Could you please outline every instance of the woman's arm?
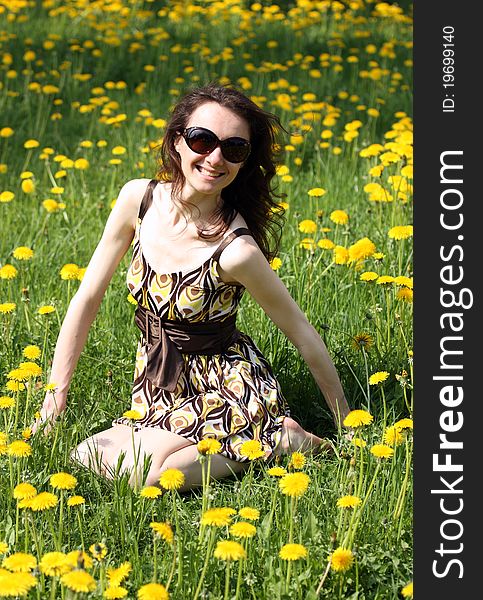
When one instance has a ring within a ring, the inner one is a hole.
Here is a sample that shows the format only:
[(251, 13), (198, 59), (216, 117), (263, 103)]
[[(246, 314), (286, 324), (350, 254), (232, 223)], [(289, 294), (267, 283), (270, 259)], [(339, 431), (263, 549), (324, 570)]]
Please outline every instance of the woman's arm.
[(85, 345), (90, 327), (96, 316), (108, 285), (120, 261), (127, 251), (132, 241), (136, 219), (141, 199), (145, 190), (146, 184), (145, 180), (132, 180), (125, 184), (120, 192), (116, 203), (107, 221), (102, 237), (93, 254), (78, 290), (71, 300), (57, 340), (50, 376), (50, 381), (55, 384), (55, 391), (46, 394), (41, 412), (41, 418), (34, 424), (33, 431), (37, 430), (42, 421), (50, 421), (65, 409), (69, 386), (80, 355)]
[(291, 341), (301, 354), (324, 396), (336, 424), (341, 423), (350, 410), (336, 370), (322, 339), (315, 329), (308, 321), (305, 315), (290, 295), (286, 287), (270, 266), (254, 240), (247, 236), (241, 236), (233, 241), (224, 251), (220, 258), (220, 266), (223, 272), (230, 280), (234, 279), (244, 286), (269, 317)]

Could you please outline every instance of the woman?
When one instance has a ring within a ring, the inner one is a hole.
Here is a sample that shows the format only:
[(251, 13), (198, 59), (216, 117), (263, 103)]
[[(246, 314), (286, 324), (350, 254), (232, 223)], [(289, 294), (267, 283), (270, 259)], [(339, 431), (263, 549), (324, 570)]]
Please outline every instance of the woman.
[[(239, 451), (244, 440), (259, 439), (267, 458), (283, 452), (317, 450), (325, 441), (306, 431), (290, 417), (282, 392), (267, 362), (250, 337), (235, 328), (236, 309), (245, 289), (298, 349), (322, 391), (337, 424), (350, 412), (337, 374), (323, 342), (266, 260), (272, 257), (268, 234), (273, 225), (274, 200), (269, 185), (275, 171), (272, 153), (279, 119), (264, 111), (235, 89), (213, 84), (189, 92), (174, 108), (162, 145), (162, 163), (158, 180), (132, 180), (123, 186), (79, 288), (71, 302), (59, 334), (50, 377), (57, 387), (55, 395), (47, 394), (41, 413), (41, 421), (51, 420), (65, 409), (68, 387), (89, 330), (114, 271), (134, 239), (132, 260), (127, 277), (128, 288), (138, 303), (135, 320), (142, 333), (138, 347), (131, 407), (140, 413), (140, 420), (116, 419), (112, 427), (82, 442), (73, 453), (75, 459), (106, 475), (112, 475), (117, 465), (128, 470), (150, 458), (146, 485), (156, 484), (162, 471), (173, 467), (185, 472), (185, 490), (202, 483), (196, 443), (204, 437), (215, 437), (222, 443), (221, 453), (212, 457), (211, 476), (218, 478), (244, 470), (248, 461)], [(138, 458), (134, 457), (131, 426)]]

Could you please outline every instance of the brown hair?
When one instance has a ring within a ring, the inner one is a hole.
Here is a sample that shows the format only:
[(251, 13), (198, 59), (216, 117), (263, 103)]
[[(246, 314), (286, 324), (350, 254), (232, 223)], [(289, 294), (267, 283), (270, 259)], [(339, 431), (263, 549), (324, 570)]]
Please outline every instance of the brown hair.
[(199, 236), (205, 239), (215, 239), (224, 233), (238, 212), (242, 215), (256, 242), (267, 259), (271, 260), (278, 252), (284, 219), (284, 211), (276, 200), (284, 196), (275, 193), (271, 185), (272, 180), (276, 173), (276, 155), (280, 145), (276, 142), (281, 131), (285, 131), (276, 115), (263, 110), (240, 91), (233, 87), (229, 87), (213, 82), (205, 86), (195, 88), (185, 94), (174, 107), (167, 126), (159, 155), (159, 169), (156, 176), (160, 180), (172, 183), (172, 199), (180, 203), (183, 208), (193, 207), (198, 210), (196, 206), (186, 201), (182, 201), (180, 196), (185, 180), (181, 167), (180, 158), (174, 146), (180, 131), (185, 128), (192, 113), (200, 106), (213, 101), (231, 110), (246, 121), (250, 130), (251, 153), (232, 182), (220, 192), (223, 202), (214, 215), (214, 233), (208, 233), (203, 229), (198, 229)]

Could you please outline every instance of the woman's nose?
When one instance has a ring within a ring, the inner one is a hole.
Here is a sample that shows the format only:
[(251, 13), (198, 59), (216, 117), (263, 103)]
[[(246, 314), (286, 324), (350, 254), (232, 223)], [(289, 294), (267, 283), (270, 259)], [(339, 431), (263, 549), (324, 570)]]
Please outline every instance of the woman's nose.
[(210, 164), (217, 164), (222, 163), (224, 159), (219, 145), (218, 145), (207, 155), (208, 161), (209, 159)]

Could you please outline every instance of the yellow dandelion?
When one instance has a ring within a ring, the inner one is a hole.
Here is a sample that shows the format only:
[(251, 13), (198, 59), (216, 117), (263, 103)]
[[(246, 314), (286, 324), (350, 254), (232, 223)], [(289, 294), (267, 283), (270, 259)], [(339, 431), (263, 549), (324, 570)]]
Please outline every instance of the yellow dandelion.
[(335, 243), (331, 240), (327, 238), (323, 238), (317, 242), (317, 246), (325, 250), (333, 250), (335, 247)]
[(14, 303), (9, 302), (5, 303), (1, 303), (0, 306), (0, 314), (8, 314), (12, 313), (15, 309), (16, 308), (16, 304)]
[(215, 454), (220, 452), (221, 448), (221, 443), (217, 440), (213, 438), (206, 438), (199, 441), (197, 447), (198, 452), (202, 455), (210, 455)]
[(400, 289), (399, 289), (396, 295), (396, 300), (401, 300), (405, 302), (412, 303), (413, 301), (413, 290), (409, 288), (404, 287)]
[(400, 430), (409, 429), (413, 430), (413, 420), (409, 418), (404, 418), (402, 419), (397, 421), (394, 425), (394, 427), (398, 428)]
[(31, 456), (32, 452), (32, 448), (28, 443), (23, 440), (17, 440), (12, 442), (8, 445), (7, 450), (9, 455), (17, 458), (21, 458)]
[(298, 226), (299, 231), (306, 234), (313, 234), (317, 232), (317, 225), (313, 220), (307, 219), (302, 221), (301, 221)]
[(34, 253), (32, 249), (26, 246), (22, 246), (15, 248), (13, 252), (13, 256), (18, 260), (29, 260), (34, 257)]
[(8, 190), (3, 190), (5, 191), (0, 192), (0, 203), (8, 203), (12, 201), (14, 199), (15, 195), (14, 193)]
[(103, 593), (103, 597), (110, 600), (114, 600), (121, 599), (126, 597), (128, 593), (127, 589), (120, 586), (110, 586), (105, 589)]
[(279, 487), (282, 493), (289, 496), (294, 497), (299, 497), (303, 495), (306, 491), (310, 482), (310, 478), (307, 474), (303, 473), (289, 473), (281, 478), (279, 481)]
[(282, 263), (281, 259), (277, 257), (275, 257), (270, 261), (270, 265), (273, 270), (276, 271), (281, 267)]
[(54, 474), (50, 477), (50, 485), (55, 489), (70, 490), (74, 488), (77, 484), (77, 479), (73, 476), (67, 473), (63, 472), (58, 473)]
[(386, 275), (382, 275), (381, 277), (380, 275), (376, 281), (376, 285), (387, 286), (391, 285), (394, 281), (394, 277)]
[(75, 569), (88, 569), (92, 568), (93, 564), (93, 560), (91, 556), (84, 551), (76, 550), (67, 553), (67, 560), (70, 565)]
[(113, 155), (122, 155), (126, 153), (126, 148), (122, 146), (115, 146), (111, 151)]
[(18, 272), (16, 268), (12, 265), (8, 264), (5, 264), (4, 266), (0, 268), (0, 278), (8, 280), (13, 279), (17, 276)]
[(256, 533), (256, 527), (250, 523), (241, 521), (232, 525), (229, 530), (232, 535), (237, 538), (249, 538), (253, 537)]
[(137, 420), (142, 419), (142, 415), (138, 410), (132, 409), (133, 410), (128, 410), (124, 412), (122, 416), (127, 419), (132, 420)]
[(79, 272), (79, 266), (75, 264), (71, 263), (68, 263), (63, 266), (60, 271), (60, 275), (63, 280), (72, 280), (77, 279)]
[(229, 540), (222, 540), (217, 542), (217, 545), (214, 551), (214, 556), (222, 560), (229, 561), (234, 561), (239, 560), (246, 557), (246, 553), (242, 545), (237, 542)]
[(369, 412), (362, 410), (353, 410), (346, 416), (342, 424), (347, 427), (355, 428), (370, 424), (373, 420), (373, 416)]
[(372, 385), (376, 385), (385, 381), (386, 381), (390, 374), (386, 371), (380, 371), (382, 372), (377, 372), (373, 374), (369, 377), (369, 384)]
[(24, 348), (23, 352), (23, 356), (28, 359), (31, 360), (35, 360), (41, 356), (41, 350), (38, 346), (34, 345), (29, 345)]
[(263, 451), (261, 443), (257, 440), (250, 440), (241, 444), (240, 451), (241, 456), (247, 457), (250, 460), (255, 460), (265, 456), (265, 452)]
[(11, 397), (7, 396), (0, 396), (0, 409), (9, 409), (14, 407), (15, 405), (15, 399)]
[(75, 495), (67, 499), (67, 506), (72, 507), (80, 506), (81, 505), (85, 504), (85, 498), (79, 495)]
[(329, 217), (335, 224), (340, 225), (344, 225), (348, 223), (349, 219), (348, 214), (343, 210), (334, 210), (336, 211), (332, 211)]
[(363, 448), (367, 446), (367, 443), (364, 439), (354, 436), (351, 441), (353, 445), (357, 446), (355, 447)]
[(2, 596), (8, 596), (13, 597), (26, 596), (30, 590), (37, 585), (37, 579), (30, 573), (2, 573), (0, 575), (0, 589), (2, 593)]
[(67, 556), (62, 552), (55, 551), (44, 554), (39, 563), (39, 568), (41, 572), (48, 576), (60, 576), (72, 570), (72, 565), (68, 563)]
[(336, 245), (333, 250), (334, 256), (334, 260), (335, 264), (341, 265), (347, 263), (349, 259), (349, 251), (344, 247), (340, 245)]
[(89, 551), (93, 557), (94, 558), (98, 561), (101, 561), (107, 556), (108, 550), (106, 546), (103, 542), (98, 542), (93, 544), (89, 547)]
[(28, 149), (32, 149), (40, 146), (40, 144), (37, 140), (33, 139), (29, 139), (24, 142), (24, 148)]
[(349, 248), (349, 259), (351, 262), (365, 259), (373, 255), (376, 250), (375, 245), (369, 238), (365, 237), (352, 244)]
[(366, 271), (360, 275), (360, 280), (366, 282), (372, 282), (376, 281), (379, 277), (380, 276), (376, 273), (372, 271)]
[(279, 557), (284, 560), (291, 561), (299, 560), (299, 559), (307, 557), (307, 549), (303, 545), (299, 544), (290, 543), (284, 545), (279, 552)]
[(219, 527), (229, 525), (232, 517), (236, 512), (235, 510), (229, 507), (218, 507), (206, 510), (203, 514), (201, 518), (201, 525), (215, 526)]
[(401, 430), (394, 425), (393, 426), (387, 427), (384, 433), (383, 439), (385, 443), (391, 446), (398, 446), (404, 442), (404, 437), (401, 433)]
[(110, 567), (107, 570), (107, 576), (109, 581), (109, 585), (113, 587), (117, 587), (127, 578), (129, 574), (132, 570), (132, 566), (130, 562), (123, 562), (120, 566), (116, 568)]
[(372, 446), (370, 450), (371, 453), (377, 458), (390, 458), (393, 456), (394, 452), (393, 448), (383, 444), (377, 444), (373, 446)]
[(84, 593), (93, 592), (96, 588), (96, 581), (90, 574), (82, 569), (76, 569), (64, 574), (61, 578), (61, 583), (69, 589), (77, 593)]
[(242, 518), (254, 521), (258, 520), (260, 516), (260, 511), (257, 509), (250, 507), (242, 507), (238, 512), (238, 513)]
[(167, 542), (172, 544), (174, 536), (172, 528), (170, 524), (166, 522), (150, 522), (150, 526), (153, 530), (155, 534)]
[(325, 189), (317, 187), (318, 188), (313, 188), (311, 189), (307, 192), (310, 197), (320, 197), (326, 194), (327, 193)]
[(331, 563), (331, 567), (334, 571), (341, 572), (347, 571), (352, 566), (354, 559), (353, 553), (349, 550), (341, 547), (338, 547), (332, 554), (330, 558)]
[(153, 486), (147, 486), (140, 490), (140, 496), (145, 498), (154, 499), (155, 499), (162, 495), (162, 491), (159, 487)]
[(388, 235), (391, 239), (400, 240), (406, 239), (413, 236), (413, 225), (407, 225), (405, 226), (397, 226), (393, 227), (388, 231)]
[(33, 498), (29, 501), (29, 507), (35, 512), (37, 512), (53, 508), (57, 505), (59, 499), (55, 495), (49, 492), (42, 492)]
[(137, 596), (139, 600), (169, 600), (169, 596), (168, 592), (165, 587), (161, 584), (155, 583), (144, 584), (138, 591)]
[(168, 490), (174, 490), (178, 489), (182, 487), (185, 481), (185, 476), (183, 472), (179, 470), (174, 468), (170, 468), (162, 472), (159, 481), (160, 485), (164, 488)]
[(297, 452), (293, 452), (288, 466), (293, 468), (299, 470), (303, 468), (306, 462), (306, 458), (303, 453)]
[(412, 599), (413, 597), (413, 582), (411, 582), (402, 588), (401, 593), (404, 598), (408, 598)]
[(37, 495), (37, 491), (35, 487), (31, 484), (27, 482), (23, 482), (16, 485), (13, 491), (13, 497), (18, 500), (30, 499)]
[(29, 572), (36, 568), (37, 564), (37, 560), (33, 555), (21, 552), (17, 552), (4, 558), (2, 564), (3, 567), (13, 572), (20, 572), (24, 573)]
[(37, 312), (41, 315), (45, 315), (53, 313), (56, 310), (54, 306), (50, 305), (46, 305), (39, 307), (39, 308)]
[(267, 474), (274, 477), (281, 477), (287, 474), (287, 470), (284, 468), (279, 466), (275, 466), (267, 470)]
[(361, 504), (361, 500), (358, 496), (350, 495), (347, 495), (343, 496), (337, 500), (337, 507), (342, 508), (353, 508)]

